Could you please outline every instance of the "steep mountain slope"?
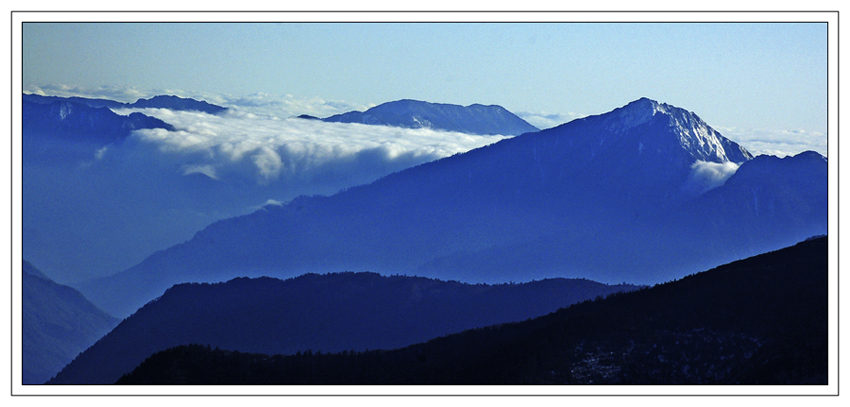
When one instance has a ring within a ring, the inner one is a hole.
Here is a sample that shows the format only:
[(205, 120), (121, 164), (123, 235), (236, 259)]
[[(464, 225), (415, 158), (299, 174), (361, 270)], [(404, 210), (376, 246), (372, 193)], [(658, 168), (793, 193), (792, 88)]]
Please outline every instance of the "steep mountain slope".
[[(494, 134), (509, 135), (517, 135), (525, 133), (538, 131), (538, 129), (502, 107), (494, 105), (490, 106), (475, 104), (465, 107), (457, 105), (432, 103), (407, 99), (385, 103), (369, 109), (364, 112), (354, 111), (319, 119), (328, 122), (357, 123), (375, 125), (384, 125), (408, 128), (428, 128), (474, 134), (490, 135)], [(303, 118), (313, 118), (307, 116)]]
[[(743, 165), (720, 187), (709, 191), (669, 216), (668, 228), (685, 221), (693, 225), (692, 233), (706, 237), (700, 246), (691, 245), (690, 250), (702, 250), (707, 253), (720, 250), (740, 258), (756, 253), (790, 245), (804, 236), (827, 234), (828, 225), (828, 160), (816, 152), (809, 151), (790, 157), (759, 156)], [(697, 223), (692, 219), (701, 219)]]
[(397, 350), (333, 354), (309, 354), (273, 357), (220, 350), (202, 346), (182, 346), (153, 355), (132, 372), (119, 379), (118, 384), (655, 384), (686, 384), (827, 385), (830, 356), (828, 352), (828, 254), (827, 237), (806, 241), (785, 249), (730, 263), (680, 280), (629, 293), (615, 295), (602, 300), (581, 303), (529, 321), (467, 331)]
[(790, 245), (806, 236), (825, 234), (828, 228), (827, 203), (828, 195), (826, 158), (814, 152), (805, 152), (793, 157), (760, 156), (746, 162), (723, 184), (677, 206), (658, 211), (642, 210), (635, 206), (624, 212), (630, 219), (622, 218), (604, 238), (593, 236), (577, 239), (573, 234), (553, 232), (532, 241), (459, 252), (437, 257), (417, 268), (416, 273), (424, 275), (442, 274), (447, 270), (487, 270), (493, 273), (507, 273), (518, 267), (554, 270), (560, 268), (583, 270), (600, 281), (629, 281), (647, 284), (671, 279), (711, 267), (718, 262), (728, 262)]
[(25, 260), (23, 265), (22, 290), (23, 327), (22, 338), (22, 376), (23, 384), (43, 384), (59, 371), (76, 356), (117, 325), (119, 321), (92, 305), (82, 294), (70, 287), (55, 283)]
[[(169, 286), (184, 281), (222, 281), (237, 275), (285, 277), (310, 272), (366, 270), (387, 274), (411, 272), (431, 277), (472, 282), (522, 281), (559, 276), (588, 278), (596, 281), (646, 284), (673, 279), (708, 266), (759, 253), (747, 249), (770, 250), (777, 239), (794, 241), (827, 231), (797, 211), (801, 205), (825, 218), (826, 179), (817, 168), (805, 172), (818, 175), (808, 185), (788, 183), (783, 179), (794, 171), (777, 170), (773, 183), (789, 185), (783, 198), (790, 205), (776, 206), (771, 228), (753, 228), (746, 212), (730, 211), (726, 223), (708, 222), (698, 210), (702, 192), (713, 183), (694, 176), (700, 165), (746, 166), (752, 157), (744, 148), (718, 134), (692, 113), (644, 98), (606, 114), (589, 117), (536, 133), (529, 133), (390, 175), (368, 185), (348, 189), (330, 197), (300, 197), (282, 206), (268, 206), (250, 215), (219, 221), (196, 234), (190, 241), (154, 254), (138, 265), (114, 276), (82, 283), (80, 287), (96, 304), (119, 315), (127, 315)], [(729, 193), (717, 209), (724, 214), (752, 197)], [(733, 253), (708, 250), (716, 237), (725, 249), (744, 240), (756, 243)], [(806, 161), (802, 166), (826, 166), (823, 159)], [(784, 228), (791, 224), (804, 224), (805, 228)], [(776, 166), (791, 165), (791, 161), (780, 160)]]
[(306, 275), (285, 281), (269, 278), (250, 279), (240, 278), (217, 284), (183, 284), (172, 287), (160, 297), (144, 306), (68, 365), (50, 382), (56, 384), (111, 383), (136, 366), (152, 353), (182, 344), (201, 343), (217, 347), (254, 352), (293, 354), (310, 350), (326, 352), (397, 348), (466, 329), (521, 320), (542, 315), (576, 302), (636, 288), (625, 285), (609, 286), (585, 280), (546, 280), (522, 284), (474, 285), (412, 277), (383, 277), (373, 273), (341, 273), (325, 275)]

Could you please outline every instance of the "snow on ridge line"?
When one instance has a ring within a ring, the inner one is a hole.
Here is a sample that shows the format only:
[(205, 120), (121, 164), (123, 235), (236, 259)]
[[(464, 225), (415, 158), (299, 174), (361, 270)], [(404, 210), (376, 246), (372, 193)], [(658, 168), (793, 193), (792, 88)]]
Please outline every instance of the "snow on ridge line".
[[(618, 130), (624, 131), (647, 122), (658, 114), (666, 115), (670, 120), (670, 125), (678, 136), (680, 143), (691, 151), (698, 159), (719, 162), (743, 162), (753, 157), (747, 150), (731, 140), (727, 139), (702, 120), (698, 115), (685, 109), (652, 100), (644, 97), (633, 102), (619, 109), (618, 117), (623, 121)], [(741, 149), (742, 160), (729, 158), (731, 153), (727, 151), (727, 146), (731, 148), (737, 147)]]

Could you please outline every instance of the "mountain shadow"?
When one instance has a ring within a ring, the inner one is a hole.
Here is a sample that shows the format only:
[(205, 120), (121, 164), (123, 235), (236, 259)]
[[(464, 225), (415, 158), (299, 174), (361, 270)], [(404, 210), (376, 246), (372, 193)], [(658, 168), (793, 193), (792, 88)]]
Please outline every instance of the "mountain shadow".
[(393, 349), (467, 329), (522, 320), (542, 315), (579, 301), (638, 288), (630, 285), (610, 286), (586, 280), (553, 279), (519, 284), (477, 285), (401, 276), (384, 277), (374, 273), (347, 273), (322, 275), (310, 274), (284, 281), (270, 278), (238, 278), (225, 283), (176, 285), (126, 319), (111, 332), (80, 355), (51, 380), (51, 384), (109, 384), (134, 368), (152, 353), (182, 344), (197, 343), (249, 352), (276, 353), (362, 351), (369, 349)]
[(254, 354), (199, 345), (179, 346), (153, 355), (133, 371), (121, 377), (117, 384), (464, 384), (485, 385), (508, 384), (627, 384), (660, 385), (687, 384), (820, 385), (828, 384), (828, 239), (822, 236), (784, 249), (741, 260), (674, 281), (645, 289), (581, 303), (532, 320), (471, 330), (392, 351), (341, 352), (332, 354), (302, 353), (290, 356)]
[(22, 376), (23, 384), (43, 384), (57, 373), (77, 355), (89, 347), (118, 324), (119, 320), (105, 313), (93, 305), (80, 293), (73, 288), (55, 283), (28, 262), (24, 260), (22, 274)]

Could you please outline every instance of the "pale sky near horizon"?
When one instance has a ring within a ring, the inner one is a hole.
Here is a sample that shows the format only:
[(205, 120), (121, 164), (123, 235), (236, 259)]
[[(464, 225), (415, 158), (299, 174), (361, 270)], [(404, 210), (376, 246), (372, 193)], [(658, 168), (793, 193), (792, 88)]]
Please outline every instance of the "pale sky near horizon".
[(629, 23), (25, 23), (23, 27), (23, 86), (27, 87), (63, 86), (75, 89), (122, 88), (227, 94), (233, 97), (256, 94), (293, 95), (367, 106), (405, 98), (456, 104), (498, 104), (522, 116), (551, 114), (560, 117), (604, 113), (643, 96), (690, 110), (725, 134), (750, 131), (751, 139), (822, 135), (825, 151), (827, 126), (827, 23)]

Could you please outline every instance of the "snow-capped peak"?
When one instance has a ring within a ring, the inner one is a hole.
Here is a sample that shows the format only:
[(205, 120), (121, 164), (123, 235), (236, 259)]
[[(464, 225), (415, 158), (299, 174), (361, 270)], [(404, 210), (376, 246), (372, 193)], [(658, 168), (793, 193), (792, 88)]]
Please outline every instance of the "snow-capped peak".
[(640, 125), (649, 121), (658, 113), (667, 113), (669, 106), (657, 102), (644, 97), (628, 104), (620, 109), (616, 109), (620, 124), (624, 130), (630, 128)]
[(709, 126), (694, 113), (677, 107), (655, 101), (644, 97), (612, 112), (612, 118), (609, 130), (616, 132), (622, 132), (647, 123), (659, 116), (663, 116), (666, 120), (666, 124), (678, 138), (679, 144), (699, 160), (715, 162), (732, 162), (739, 163), (751, 159), (752, 155), (742, 147), (726, 138)]

